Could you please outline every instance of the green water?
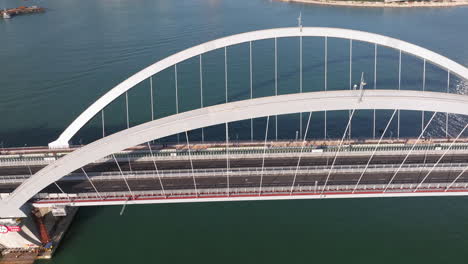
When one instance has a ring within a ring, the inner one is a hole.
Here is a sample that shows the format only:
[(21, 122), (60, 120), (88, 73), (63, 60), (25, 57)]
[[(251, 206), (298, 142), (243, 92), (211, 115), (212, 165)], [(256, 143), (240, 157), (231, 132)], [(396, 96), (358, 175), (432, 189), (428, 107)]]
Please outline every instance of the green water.
[(466, 258), (468, 215), (466, 211), (467, 198), (421, 198), (395, 199), (353, 199), (246, 202), (129, 206), (123, 216), (119, 216), (120, 207), (92, 208), (81, 209), (75, 222), (52, 263), (235, 263), (308, 263), (312, 262), (335, 263), (464, 263)]
[[(326, 26), (351, 28), (383, 34), (409, 41), (440, 53), (468, 66), (466, 8), (387, 9), (327, 7), (257, 0), (134, 0), (82, 1), (64, 0), (32, 0), (25, 3), (46, 7), (47, 13), (16, 17), (8, 21), (0, 20), (0, 141), (3, 146), (43, 145), (51, 141), (82, 111), (99, 96), (132, 74), (156, 61), (176, 52), (208, 40), (241, 32), (276, 27), (295, 26), (301, 10), (305, 26)], [(353, 199), (215, 203), (127, 206), (124, 216), (119, 216), (120, 207), (82, 208), (52, 263), (308, 263), (315, 262), (340, 263), (465, 263), (468, 213), (464, 198)], [(274, 91), (273, 41), (258, 41), (253, 45), (254, 97), (272, 95)], [(278, 44), (278, 94), (298, 92), (298, 39), (279, 39)], [(229, 72), (229, 101), (247, 99), (249, 95), (248, 45), (239, 45), (228, 49)], [(204, 55), (204, 105), (211, 105), (224, 102), (223, 50)], [(304, 91), (323, 90), (323, 39), (304, 39)], [(349, 89), (348, 40), (329, 39), (329, 89)], [(196, 58), (179, 64), (180, 111), (185, 111), (199, 107), (198, 62)], [(155, 77), (155, 117), (162, 117), (174, 113), (174, 69), (168, 69)], [(396, 89), (398, 73), (398, 52), (379, 48), (379, 56), (377, 89)], [(354, 42), (352, 82), (356, 82), (364, 71), (369, 86), (373, 88), (373, 45)], [(129, 92), (130, 124), (134, 125), (150, 120), (148, 81)], [(422, 61), (403, 55), (402, 89), (421, 90)], [(125, 128), (125, 101), (121, 98), (106, 108), (106, 134)], [(358, 111), (353, 124), (353, 136), (368, 138), (371, 134), (370, 111)], [(438, 91), (445, 89), (446, 72), (429, 65), (425, 89)], [(96, 117), (72, 141), (86, 143), (100, 137), (101, 130), (100, 117)], [(298, 114), (279, 118), (279, 138), (292, 138), (298, 128)], [(402, 136), (414, 135), (420, 130), (420, 114), (408, 112), (402, 115)], [(346, 123), (347, 110), (334, 114), (330, 113), (329, 130), (331, 137), (340, 137)], [(249, 121), (230, 124), (231, 139), (249, 139)], [(323, 137), (323, 114), (313, 115), (309, 137)], [(223, 127), (213, 127), (204, 131), (208, 139), (224, 140)], [(263, 138), (265, 118), (255, 120), (255, 138)], [(442, 114), (431, 127), (430, 134), (436, 136), (444, 135), (439, 126), (444, 122)], [(449, 90), (464, 92), (465, 84), (454, 77)], [(382, 127), (391, 113), (379, 110), (378, 128)], [(4, 0), (0, 6), (13, 7), (25, 4), (18, 0)], [(449, 132), (456, 133), (460, 128), (459, 119), (454, 118)], [(192, 141), (200, 138), (200, 131), (193, 131), (190, 136)], [(395, 132), (396, 123), (389, 129)]]

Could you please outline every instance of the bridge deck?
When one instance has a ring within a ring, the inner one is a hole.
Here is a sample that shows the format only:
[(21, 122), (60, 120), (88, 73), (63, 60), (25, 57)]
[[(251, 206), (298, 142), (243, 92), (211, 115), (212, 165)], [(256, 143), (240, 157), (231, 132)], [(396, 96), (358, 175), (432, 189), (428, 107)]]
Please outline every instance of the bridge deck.
[[(32, 199), (37, 203), (61, 203), (73, 197), (74, 202), (99, 203), (134, 200), (137, 202), (164, 199), (191, 199), (195, 196), (209, 198), (222, 199), (235, 197), (268, 196), (274, 197), (287, 195), (294, 183), (293, 194), (315, 197), (319, 194), (349, 195), (355, 189), (356, 194), (383, 194), (383, 190), (389, 193), (408, 194), (428, 175), (420, 191), (464, 193), (468, 177), (464, 172), (468, 165), (468, 142), (461, 141), (446, 151), (452, 141), (445, 139), (424, 141), (413, 148), (414, 139), (395, 141), (388, 140), (385, 144), (380, 144), (370, 162), (370, 156), (377, 146), (373, 140), (363, 141), (350, 141), (341, 147), (335, 162), (332, 167), (332, 161), (338, 150), (336, 143), (319, 141), (308, 141), (301, 151), (301, 141), (261, 142), (240, 142), (229, 144), (229, 168), (227, 169), (227, 160), (226, 145), (214, 142), (207, 144), (192, 144), (189, 152), (186, 145), (154, 146), (153, 155), (144, 147), (140, 146), (115, 154), (119, 164), (119, 168), (111, 156), (84, 167), (94, 186), (89, 181), (80, 169), (61, 179), (58, 183), (61, 190), (53, 183)], [(31, 150), (5, 150), (0, 157), (0, 193), (9, 194), (32, 174), (67, 152), (35, 148)], [(411, 150), (411, 154), (402, 166), (401, 163)], [(445, 151), (444, 159), (438, 160)], [(455, 179), (457, 183), (448, 188)], [(158, 171), (155, 170), (154, 163), (157, 163)], [(64, 197), (62, 191), (70, 195)], [(134, 198), (137, 192), (139, 198)], [(299, 156), (301, 161), (298, 167)]]
[(131, 193), (127, 192), (104, 192), (99, 195), (92, 193), (48, 194), (40, 194), (36, 195), (32, 202), (37, 207), (47, 207), (60, 205), (84, 206), (130, 204), (162, 203), (205, 202), (228, 201), (263, 200), (298, 199), (346, 198), (389, 197), (428, 196), (468, 196), (468, 183), (458, 183), (448, 188), (449, 184), (437, 184), (429, 183), (423, 185), (415, 192), (416, 184), (392, 184), (387, 190), (385, 185), (379, 185), (375, 184), (369, 185), (361, 185), (358, 189), (354, 190), (354, 185), (329, 185), (324, 189), (317, 186), (296, 186), (291, 193), (291, 187), (281, 187), (253, 188), (234, 188), (200, 189), (195, 192), (194, 189), (170, 190), (164, 193), (161, 191), (139, 191)]

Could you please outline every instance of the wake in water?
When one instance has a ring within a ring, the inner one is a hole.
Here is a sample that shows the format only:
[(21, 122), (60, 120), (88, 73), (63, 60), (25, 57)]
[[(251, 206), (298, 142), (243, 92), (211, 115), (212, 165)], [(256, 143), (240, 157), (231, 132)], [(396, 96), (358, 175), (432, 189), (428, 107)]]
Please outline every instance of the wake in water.
[[(448, 137), (455, 138), (460, 132), (468, 121), (468, 117), (463, 115), (452, 114), (448, 114), (448, 131), (446, 131), (446, 122), (447, 115), (444, 113), (438, 113), (434, 119), (433, 122), (428, 129), (426, 136), (431, 137), (446, 137), (448, 134)], [(457, 80), (454, 89), (450, 92), (462, 95), (468, 95), (468, 81)], [(467, 136), (468, 134), (466, 131), (463, 136)]]

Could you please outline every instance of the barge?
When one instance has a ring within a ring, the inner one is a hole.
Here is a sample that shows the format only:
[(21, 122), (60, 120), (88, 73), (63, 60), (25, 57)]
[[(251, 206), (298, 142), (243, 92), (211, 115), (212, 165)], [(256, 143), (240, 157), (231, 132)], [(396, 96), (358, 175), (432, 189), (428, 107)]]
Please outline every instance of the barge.
[(4, 18), (4, 19), (8, 19), (14, 16), (18, 15), (36, 13), (41, 13), (45, 12), (45, 8), (40, 7), (36, 6), (32, 6), (28, 7), (24, 6), (21, 6), (17, 8), (7, 9), (0, 10), (0, 16)]

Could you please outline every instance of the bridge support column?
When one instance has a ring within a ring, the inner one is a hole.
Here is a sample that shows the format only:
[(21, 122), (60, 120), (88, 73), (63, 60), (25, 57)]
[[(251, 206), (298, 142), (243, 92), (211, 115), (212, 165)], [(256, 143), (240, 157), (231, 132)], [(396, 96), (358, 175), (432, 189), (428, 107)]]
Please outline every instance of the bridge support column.
[(48, 207), (32, 208), (28, 205), (28, 210), (27, 217), (20, 219), (16, 218), (6, 219), (0, 219), (0, 226), (4, 227), (6, 231), (0, 233), (0, 242), (5, 248), (0, 250), (6, 260), (13, 259), (12, 263), (19, 263), (26, 260), (30, 261), (34, 259), (50, 259), (73, 220), (79, 207)]
[(23, 218), (6, 218), (0, 219), (0, 244), (5, 248), (0, 250), (1, 255), (6, 255), (10, 252), (15, 250), (17, 251), (21, 250), (22, 251), (37, 250), (41, 245), (39, 233), (37, 227), (31, 214), (28, 214), (28, 216)]

